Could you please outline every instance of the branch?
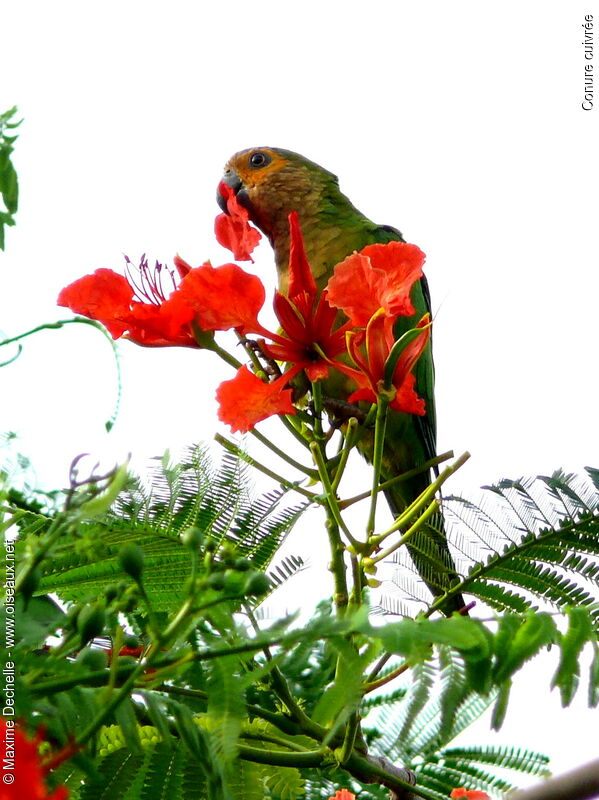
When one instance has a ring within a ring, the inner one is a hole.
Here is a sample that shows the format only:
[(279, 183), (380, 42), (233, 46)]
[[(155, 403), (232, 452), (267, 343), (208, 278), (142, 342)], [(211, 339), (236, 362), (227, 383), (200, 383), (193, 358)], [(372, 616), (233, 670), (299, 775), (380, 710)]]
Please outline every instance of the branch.
[(510, 796), (510, 800), (583, 800), (599, 796), (599, 758), (573, 770), (545, 781), (525, 790), (518, 791)]

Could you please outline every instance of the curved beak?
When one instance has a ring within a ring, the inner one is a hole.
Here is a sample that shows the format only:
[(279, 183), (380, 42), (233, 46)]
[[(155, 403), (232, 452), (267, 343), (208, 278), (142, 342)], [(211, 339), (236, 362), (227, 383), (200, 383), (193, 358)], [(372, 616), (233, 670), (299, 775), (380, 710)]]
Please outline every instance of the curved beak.
[[(226, 168), (222, 180), (222, 181), (234, 190), (235, 194), (239, 192), (243, 185), (241, 179), (234, 170), (230, 168)], [(221, 194), (217, 188), (217, 202), (221, 209), (227, 214), (228, 212), (225, 198)]]

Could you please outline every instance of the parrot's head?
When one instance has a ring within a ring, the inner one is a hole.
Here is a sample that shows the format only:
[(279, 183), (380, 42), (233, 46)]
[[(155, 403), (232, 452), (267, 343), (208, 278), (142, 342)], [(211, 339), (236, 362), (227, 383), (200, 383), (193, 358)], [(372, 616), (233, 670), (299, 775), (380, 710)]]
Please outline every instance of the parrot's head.
[[(247, 209), (251, 220), (267, 237), (275, 250), (277, 265), (281, 268), (287, 262), (289, 238), (288, 216), (291, 211), (297, 211), (305, 237), (321, 219), (321, 211), (328, 198), (332, 195), (341, 197), (336, 176), (300, 155), (283, 149), (268, 147), (255, 147), (235, 153), (226, 164), (222, 180), (233, 189), (240, 204)], [(216, 200), (226, 213), (226, 202), (218, 191)]]

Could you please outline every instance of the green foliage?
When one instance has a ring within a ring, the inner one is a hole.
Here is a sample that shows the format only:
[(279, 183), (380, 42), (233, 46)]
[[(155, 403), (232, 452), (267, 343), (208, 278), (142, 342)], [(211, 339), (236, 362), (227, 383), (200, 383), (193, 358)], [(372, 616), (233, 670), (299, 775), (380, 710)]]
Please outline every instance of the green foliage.
[[(170, 464), (168, 455), (157, 461), (151, 471), (149, 488), (141, 479), (131, 479), (117, 498), (113, 508), (101, 518), (83, 522), (74, 530), (65, 531), (51, 561), (45, 563), (41, 589), (45, 592), (58, 592), (66, 601), (79, 602), (102, 593), (107, 585), (127, 579), (130, 574), (118, 557), (122, 547), (128, 553), (141, 551), (144, 561), (144, 586), (156, 612), (167, 612), (177, 607), (186, 580), (190, 573), (190, 555), (182, 536), (192, 526), (203, 536), (203, 548), (208, 562), (212, 559), (208, 552), (216, 552), (226, 544), (238, 555), (248, 559), (253, 569), (262, 571), (269, 566), (278, 549), (302, 512), (303, 506), (279, 508), (285, 492), (274, 491), (253, 499), (247, 489), (247, 465), (226, 453), (218, 470), (211, 464), (204, 449), (197, 447), (188, 449), (179, 465)], [(301, 560), (290, 557), (275, 566), (278, 584), (291, 575), (301, 566)], [(45, 517), (33, 516), (28, 521), (24, 535)], [(219, 568), (218, 554), (213, 567)], [(205, 573), (204, 565), (198, 568)]]
[[(596, 601), (596, 588), (599, 582), (599, 482), (596, 469), (587, 468), (587, 478), (566, 474), (559, 470), (550, 476), (540, 476), (535, 479), (503, 480), (492, 486), (485, 487), (487, 494), (477, 503), (462, 497), (453, 496), (443, 499), (443, 510), (448, 539), (454, 550), (459, 570), (464, 576), (448, 594), (465, 593), (476, 597), (495, 610), (520, 612), (538, 608), (540, 603), (559, 609), (576, 605), (593, 605)], [(398, 612), (393, 601), (383, 597), (382, 610)], [(422, 585), (412, 583), (411, 595), (424, 598)], [(406, 564), (405, 555), (393, 559), (402, 565), (402, 582)], [(598, 608), (592, 611), (594, 618), (599, 617)]]
[[(488, 790), (493, 789), (504, 792), (516, 788), (509, 780), (493, 773), (490, 768), (508, 769), (526, 774), (548, 776), (548, 757), (528, 750), (491, 746), (461, 747), (448, 747), (449, 743), (483, 713), (493, 700), (494, 692), (484, 696), (471, 692), (457, 703), (451, 717), (443, 710), (448, 701), (448, 649), (442, 647), (436, 662), (429, 666), (426, 678), (427, 694), (426, 701), (419, 703), (420, 711), (413, 719), (413, 697), (421, 697), (423, 684), (408, 687), (406, 697), (389, 706), (383, 706), (367, 718), (366, 723), (380, 733), (373, 740), (373, 748), (393, 761), (410, 767), (417, 775), (418, 785), (437, 797), (446, 799), (453, 787), (466, 786)], [(454, 665), (452, 669), (460, 673), (459, 668)], [(464, 679), (462, 670), (458, 683)]]
[(10, 156), (14, 150), (13, 145), (18, 137), (7, 133), (15, 129), (21, 124), (22, 120), (15, 122), (14, 118), (17, 112), (17, 107), (15, 106), (0, 115), (0, 192), (6, 211), (0, 209), (0, 249), (4, 250), (5, 242), (4, 226), (11, 226), (15, 224), (14, 216), (18, 209), (18, 178)]
[[(590, 646), (597, 652), (597, 606), (589, 587), (596, 581), (594, 534), (597, 510), (596, 474), (590, 472), (592, 487), (561, 473), (543, 481), (543, 497), (551, 496), (555, 516), (539, 518), (540, 497), (530, 500), (535, 487), (502, 483), (492, 494), (509, 502), (518, 522), (504, 520), (502, 529), (480, 507), (462, 500), (446, 501), (467, 514), (471, 542), (493, 529), (495, 549), (486, 560), (472, 565), (460, 588), (493, 586), (486, 596), (505, 598), (499, 613), (485, 620), (466, 616), (432, 617), (432, 610), (415, 618), (373, 620), (364, 596), (343, 606), (324, 600), (310, 620), (298, 625), (292, 617), (259, 624), (261, 599), (251, 587), (259, 582), (270, 591), (304, 568), (296, 555), (273, 563), (279, 547), (306, 505), (285, 507), (282, 489), (254, 498), (247, 489), (247, 463), (227, 453), (217, 469), (199, 447), (189, 449), (179, 465), (167, 457), (155, 461), (149, 480), (124, 477), (122, 470), (81, 479), (74, 467), (62, 510), (36, 509), (26, 497), (12, 507), (5, 491), (4, 512), (18, 529), (17, 636), (13, 650), (19, 661), (17, 714), (26, 719), (42, 719), (57, 748), (76, 735), (82, 751), (58, 769), (52, 780), (67, 785), (73, 798), (196, 798), (204, 800), (327, 798), (341, 785), (358, 792), (363, 800), (385, 800), (394, 778), (380, 779), (386, 764), (411, 769), (417, 777), (416, 795), (444, 799), (456, 785), (501, 792), (514, 788), (505, 771), (546, 775), (548, 759), (532, 751), (514, 748), (452, 746), (454, 739), (492, 706), (492, 724), (499, 728), (507, 711), (511, 686), (530, 660), (550, 647), (556, 664), (551, 686), (558, 687), (564, 706), (572, 702), (580, 682), (582, 653)], [(599, 699), (599, 656), (590, 669), (589, 703)], [(535, 596), (553, 600), (558, 612), (539, 611), (532, 602)], [(587, 550), (573, 551), (579, 540)]]

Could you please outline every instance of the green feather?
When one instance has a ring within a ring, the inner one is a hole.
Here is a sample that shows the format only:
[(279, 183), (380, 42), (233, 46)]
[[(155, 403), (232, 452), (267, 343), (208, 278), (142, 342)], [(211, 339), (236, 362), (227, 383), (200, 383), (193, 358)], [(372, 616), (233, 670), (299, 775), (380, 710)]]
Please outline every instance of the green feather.
[[(274, 249), (281, 291), (286, 291), (289, 254), (288, 213), (298, 211), (307, 256), (320, 289), (324, 288), (336, 265), (353, 252), (371, 244), (404, 241), (401, 232), (389, 226), (375, 224), (361, 213), (340, 190), (336, 176), (298, 154), (275, 148), (265, 148), (285, 162), (283, 166), (265, 177), (249, 194), (249, 216), (267, 235)], [(387, 480), (410, 470), (433, 458), (436, 453), (436, 425), (434, 391), (434, 367), (430, 342), (415, 366), (416, 390), (426, 403), (426, 413), (424, 417), (393, 411), (389, 411), (381, 480)], [(438, 516), (414, 536), (408, 548), (417, 570), (433, 594), (439, 596), (456, 581), (457, 576), (444, 534), (442, 518)], [(426, 471), (410, 480), (399, 482), (385, 493), (392, 512), (397, 517), (430, 483), (430, 473)], [(397, 338), (412, 327), (431, 309), (427, 282), (424, 278), (414, 285), (411, 296), (416, 313), (411, 317), (399, 317), (394, 330)], [(339, 400), (348, 396), (348, 390), (344, 381), (329, 379), (324, 386), (324, 394)], [(372, 435), (365, 431), (358, 447), (368, 461), (372, 461)], [(460, 595), (445, 603), (444, 611), (449, 614), (465, 605)]]

